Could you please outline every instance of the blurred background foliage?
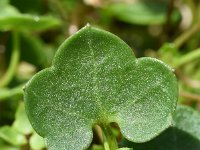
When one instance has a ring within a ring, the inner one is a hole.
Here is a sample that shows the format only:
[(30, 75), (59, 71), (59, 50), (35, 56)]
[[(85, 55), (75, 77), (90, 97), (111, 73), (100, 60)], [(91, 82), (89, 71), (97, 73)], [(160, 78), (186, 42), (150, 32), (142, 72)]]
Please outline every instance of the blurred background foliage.
[[(199, 111), (200, 109), (200, 0), (0, 0), (0, 96), (0, 150), (41, 150), (45, 148), (42, 138), (35, 133), (28, 121), (25, 113), (23, 101), (23, 86), (35, 73), (47, 67), (51, 66), (52, 59), (59, 45), (66, 39), (88, 23), (99, 28), (112, 32), (124, 40), (133, 50), (137, 58), (145, 56), (158, 58), (170, 65), (174, 68), (179, 82), (179, 103), (188, 105)], [(99, 145), (91, 145), (91, 149), (103, 149)], [(98, 137), (94, 136), (94, 143), (98, 144)], [(114, 131), (118, 137), (118, 131), (116, 127)], [(94, 132), (99, 132), (97, 128)]]

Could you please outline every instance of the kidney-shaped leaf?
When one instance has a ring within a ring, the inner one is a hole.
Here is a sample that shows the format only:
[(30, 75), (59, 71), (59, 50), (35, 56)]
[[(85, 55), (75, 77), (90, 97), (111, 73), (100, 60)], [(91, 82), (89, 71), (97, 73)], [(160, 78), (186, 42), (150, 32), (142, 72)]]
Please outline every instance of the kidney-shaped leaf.
[(48, 146), (50, 150), (58, 149), (61, 150), (79, 150), (88, 147), (92, 139), (92, 127), (96, 124), (105, 125), (111, 122), (118, 123), (123, 135), (130, 140), (137, 142), (143, 142), (149, 140), (158, 134), (171, 124), (171, 117), (176, 105), (177, 97), (177, 80), (171, 69), (161, 61), (151, 58), (144, 58), (136, 59), (131, 48), (120, 39), (113, 34), (88, 26), (87, 26), (65, 41), (59, 49), (54, 59), (52, 67), (44, 70), (35, 75), (27, 84), (25, 90), (25, 106), (27, 114), (34, 129), (43, 137), (45, 137)]
[(134, 150), (185, 150), (196, 150), (200, 149), (200, 116), (199, 112), (196, 111), (187, 106), (183, 106), (182, 105), (178, 106), (176, 111), (173, 117), (174, 121), (173, 126), (169, 128), (157, 137), (154, 139), (148, 142), (140, 144), (127, 141), (128, 140), (123, 140), (123, 141), (121, 145), (123, 148), (124, 146), (133, 147)]

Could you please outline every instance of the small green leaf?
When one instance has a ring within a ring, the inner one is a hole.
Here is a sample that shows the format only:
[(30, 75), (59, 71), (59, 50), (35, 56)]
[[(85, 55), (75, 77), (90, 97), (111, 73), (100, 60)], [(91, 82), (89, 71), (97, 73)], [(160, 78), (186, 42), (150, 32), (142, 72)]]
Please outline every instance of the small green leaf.
[(25, 136), (20, 133), (15, 129), (9, 126), (4, 126), (0, 128), (0, 138), (11, 144), (16, 146), (23, 145), (27, 143), (27, 141), (25, 137)]
[(60, 21), (57, 19), (50, 16), (35, 16), (27, 14), (21, 14), (16, 8), (9, 5), (6, 6), (0, 10), (0, 29), (1, 31), (16, 30), (16, 26), (17, 28), (17, 30), (30, 30), (39, 31), (47, 29), (54, 27), (58, 27), (60, 25)]
[(121, 146), (123, 147), (124, 146), (133, 147), (134, 150), (147, 150), (145, 149), (152, 150), (196, 150), (200, 149), (200, 113), (187, 106), (178, 106), (176, 112), (173, 117), (174, 121), (173, 126), (168, 129), (160, 135), (151, 141), (144, 143), (140, 144), (129, 142), (126, 140), (123, 141)]
[(32, 133), (33, 130), (28, 119), (25, 111), (24, 104), (22, 103), (21, 102), (16, 112), (15, 116), (15, 120), (12, 126), (18, 131), (23, 134), (27, 135), (31, 133)]
[(176, 60), (179, 56), (180, 58), (180, 54), (179, 52), (173, 43), (167, 43), (163, 44), (163, 46), (159, 49), (158, 54), (159, 54), (159, 58), (163, 61), (169, 64), (174, 67), (174, 66), (176, 62)]
[(30, 146), (32, 150), (40, 150), (44, 148), (45, 146), (44, 139), (38, 135), (38, 134), (34, 132), (30, 139)]
[(81, 150), (87, 148), (92, 140), (92, 128), (95, 124), (104, 125), (113, 122), (118, 123), (122, 133), (126, 138), (136, 142), (143, 142), (149, 140), (157, 135), (171, 125), (172, 114), (175, 109), (178, 94), (176, 77), (173, 73), (171, 68), (159, 60), (151, 58), (144, 58), (136, 59), (131, 48), (120, 39), (113, 34), (88, 26), (87, 26), (65, 41), (59, 49), (53, 61), (53, 66), (38, 73), (30, 80), (26, 86), (24, 95), (25, 101), (25, 106), (28, 117), (33, 127), (37, 133), (46, 139), (47, 145), (50, 150), (60, 149), (61, 150)]
[[(145, 25), (149, 25), (162, 24), (166, 22), (167, 10), (167, 4), (165, 3), (154, 2), (142, 1), (137, 1), (139, 2), (127, 3), (118, 3), (110, 5), (106, 8), (107, 13), (112, 16), (113, 16), (122, 21), (133, 24)], [(173, 16), (173, 19), (176, 20), (179, 18), (179, 13), (176, 11), (175, 11), (172, 16)]]

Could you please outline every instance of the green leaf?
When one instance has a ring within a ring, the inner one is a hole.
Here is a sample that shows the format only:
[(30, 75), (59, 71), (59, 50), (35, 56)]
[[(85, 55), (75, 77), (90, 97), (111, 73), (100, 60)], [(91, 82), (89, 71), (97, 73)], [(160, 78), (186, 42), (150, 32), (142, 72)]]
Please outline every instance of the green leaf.
[[(149, 25), (162, 24), (166, 22), (167, 10), (167, 4), (163, 3), (155, 2), (141, 1), (137, 1), (139, 2), (129, 3), (117, 3), (110, 5), (105, 9), (109, 15), (113, 16), (118, 19), (125, 22), (133, 24), (145, 25)], [(180, 15), (176, 10), (172, 15), (172, 19), (177, 21)]]
[(8, 16), (13, 16), (21, 14), (20, 13), (16, 8), (10, 5), (6, 5), (1, 9), (0, 10), (0, 18), (2, 18)]
[(200, 125), (200, 113), (187, 106), (178, 106), (178, 107), (175, 114), (174, 113), (173, 121), (174, 119), (173, 127), (171, 127), (164, 132), (160, 135), (151, 141), (144, 143), (140, 144), (129, 142), (126, 140), (123, 141), (122, 147), (124, 146), (133, 147), (134, 150), (147, 150), (145, 149), (152, 150), (196, 150), (200, 149), (200, 129), (199, 131)]
[(20, 103), (20, 104), (16, 112), (15, 116), (15, 120), (12, 126), (14, 127), (12, 128), (14, 128), (21, 133), (27, 135), (32, 133), (33, 131), (33, 130), (27, 117), (24, 106), (24, 103)]
[(179, 52), (173, 43), (164, 43), (162, 47), (160, 48), (158, 52), (159, 56), (160, 59), (166, 63), (169, 64), (174, 67), (174, 65), (176, 61), (177, 58), (180, 57), (180, 53)]
[(179, 106), (177, 109), (176, 113), (173, 118), (174, 119), (174, 123), (173, 123), (175, 127), (189, 134), (200, 141), (200, 129), (199, 131), (200, 125), (200, 113), (196, 111), (189, 107), (185, 106)]
[(53, 66), (38, 73), (30, 80), (26, 86), (24, 95), (25, 101), (25, 106), (28, 117), (33, 127), (39, 135), (45, 138), (48, 146), (50, 150), (58, 149), (61, 150), (79, 150), (87, 148), (92, 140), (92, 127), (96, 124), (104, 126), (112, 122), (118, 123), (122, 133), (127, 138), (136, 142), (143, 142), (149, 140), (157, 135), (166, 128), (171, 125), (172, 114), (175, 108), (178, 94), (177, 87), (177, 81), (172, 69), (162, 62), (156, 59), (150, 58), (144, 58), (136, 59), (131, 48), (120, 39), (114, 35), (105, 31), (94, 28), (90, 26), (86, 26), (64, 42), (57, 52), (53, 62)]
[(50, 16), (35, 16), (27, 14), (21, 14), (16, 8), (9, 5), (6, 6), (0, 10), (0, 29), (1, 31), (16, 30), (16, 26), (17, 28), (17, 30), (30, 30), (39, 31), (48, 29), (53, 27), (57, 27), (60, 25), (60, 21), (57, 19)]
[(22, 52), (21, 59), (30, 63), (38, 67), (39, 68), (44, 68), (44, 66), (47, 66), (47, 54), (45, 53), (45, 49), (43, 41), (37, 37), (31, 36), (33, 35), (22, 34), (21, 37), (20, 42), (21, 40), (21, 50)]
[(9, 0), (0, 0), (0, 3), (1, 9), (9, 3)]
[(9, 143), (7, 143), (1, 139), (0, 140), (0, 149), (3, 150), (20, 150), (20, 148), (15, 146), (9, 145), (7, 144)]
[(31, 136), (30, 141), (30, 146), (32, 150), (40, 150), (44, 148), (45, 148), (45, 146), (44, 139), (38, 135), (38, 134), (34, 132), (35, 133)]
[(0, 138), (11, 144), (16, 146), (23, 145), (27, 143), (27, 141), (25, 137), (25, 136), (20, 133), (15, 129), (9, 126), (4, 126), (0, 128)]
[(20, 150), (20, 148), (18, 147), (9, 145), (6, 143), (5, 142), (3, 143), (0, 142), (0, 146), (1, 150)]

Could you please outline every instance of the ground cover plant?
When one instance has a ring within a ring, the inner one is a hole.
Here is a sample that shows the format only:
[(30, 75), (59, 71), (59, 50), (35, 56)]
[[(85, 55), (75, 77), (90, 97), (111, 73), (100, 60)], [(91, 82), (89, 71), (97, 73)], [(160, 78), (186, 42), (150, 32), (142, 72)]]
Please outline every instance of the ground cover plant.
[(33, 126), (38, 133), (46, 139), (49, 149), (73, 149), (75, 150), (87, 148), (90, 144), (92, 139), (92, 128), (95, 124), (99, 125), (104, 132), (105, 136), (104, 140), (108, 141), (109, 149), (115, 150), (118, 147), (114, 137), (112, 137), (112, 131), (110, 125), (111, 122), (117, 122), (123, 135), (129, 139), (136, 142), (143, 142), (148, 140), (157, 135), (166, 128), (172, 124), (171, 120), (172, 114), (175, 109), (178, 93), (177, 82), (175, 76), (170, 68), (162, 62), (152, 58), (144, 58), (136, 59), (133, 54), (132, 50), (124, 43), (119, 39), (113, 35), (104, 31), (91, 27), (88, 25), (64, 42), (56, 54), (51, 68), (42, 71), (34, 76), (25, 87), (25, 93), (24, 97), (27, 114)]
[(171, 0), (133, 1), (75, 0), (32, 0), (28, 2), (24, 0), (0, 0), (0, 23), (0, 150), (23, 150), (64, 149), (113, 150), (117, 149), (124, 150), (180, 150), (198, 150), (200, 146), (200, 134), (199, 95), (200, 81), (199, 60), (200, 55), (199, 44), (199, 11), (200, 5), (198, 1), (192, 0), (175, 1)]

